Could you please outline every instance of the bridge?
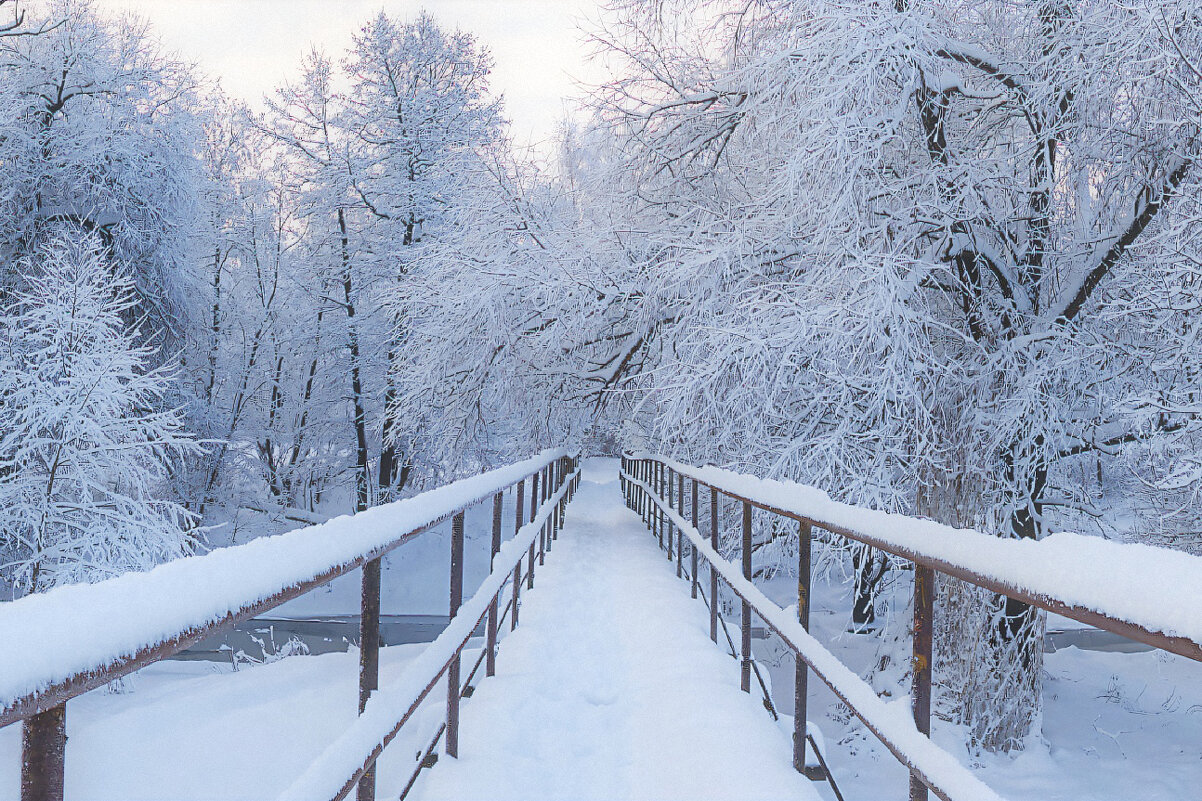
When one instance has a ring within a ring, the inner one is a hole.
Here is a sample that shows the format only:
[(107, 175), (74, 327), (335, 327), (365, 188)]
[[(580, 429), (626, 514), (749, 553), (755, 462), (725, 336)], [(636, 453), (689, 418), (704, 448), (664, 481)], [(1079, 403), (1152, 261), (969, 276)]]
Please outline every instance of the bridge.
[[(22, 723), (21, 798), (30, 801), (89, 795), (68, 781), (67, 702), (355, 570), (362, 576), (358, 715), (347, 727), (329, 732), (326, 748), (277, 795), (280, 799), (403, 798), (842, 798), (825, 763), (832, 756), (805, 714), (810, 679), (822, 681), (908, 771), (910, 799), (999, 799), (965, 764), (930, 740), (934, 576), (939, 572), (1190, 659), (1202, 660), (1202, 603), (1197, 556), (1061, 533), (1037, 542), (1008, 540), (837, 503), (816, 490), (636, 453), (614, 463), (553, 451), (366, 512), (89, 585), (65, 587), (0, 606), (0, 726)], [(817, 535), (842, 538), (880, 549), (913, 564), (912, 691), (908, 699), (886, 700), (809, 633), (811, 551)], [(450, 521), (449, 626), (396, 676), (380, 683), (380, 558)], [(769, 599), (754, 579), (753, 518), (759, 514), (798, 528), (797, 602), (786, 609)], [(778, 708), (752, 644), (757, 626), (777, 638), (796, 656), (791, 716)], [(467, 599), (463, 595), (467, 511), (489, 522), (491, 571)], [(735, 600), (737, 624), (720, 612), (719, 597)], [(734, 541), (736, 562), (719, 551)]]

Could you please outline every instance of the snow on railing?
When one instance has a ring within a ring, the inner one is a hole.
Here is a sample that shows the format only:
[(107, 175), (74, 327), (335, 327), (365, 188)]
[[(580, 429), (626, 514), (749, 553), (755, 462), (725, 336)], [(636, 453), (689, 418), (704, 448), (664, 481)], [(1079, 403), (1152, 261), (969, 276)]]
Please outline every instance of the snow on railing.
[[(374, 692), (362, 713), (335, 741), (322, 752), (279, 798), (283, 801), (330, 798), (336, 801), (346, 797), (455, 661), (502, 591), (507, 581), (546, 528), (549, 518), (575, 487), (580, 474), (577, 468), (564, 482), (530, 522), (521, 527), (513, 539), (505, 542), (494, 558), (494, 568), (473, 596), (461, 606), (449, 625), (391, 684)], [(462, 695), (462, 688), (456, 687), (456, 692)]]
[(1137, 543), (1121, 543), (1070, 533), (1054, 533), (1038, 541), (1001, 538), (973, 530), (959, 529), (926, 520), (834, 502), (824, 491), (800, 484), (761, 479), (709, 466), (699, 468), (647, 454), (629, 454), (630, 459), (654, 459), (680, 475), (771, 512), (808, 523), (1019, 600), (1195, 660), (1202, 658), (1202, 557)]
[[(1202, 658), (1202, 558), (1164, 549), (1060, 532), (1038, 541), (1005, 539), (910, 517), (855, 507), (837, 502), (813, 487), (752, 477), (712, 467), (699, 468), (645, 453), (624, 455), (622, 477), (628, 504), (642, 515), (671, 556), (675, 531), (678, 574), (681, 568), (681, 549), (685, 538), (692, 548), (692, 583), (696, 594), (698, 553), (711, 564), (711, 596), (716, 595), (718, 575), (742, 601), (742, 688), (749, 691), (752, 610), (824, 681), (911, 772), (911, 799), (925, 799), (927, 787), (943, 798), (981, 799), (998, 797), (953, 758), (929, 741), (934, 578), (937, 571), (1016, 599), (1195, 660)], [(912, 693), (908, 703), (882, 701), (865, 683), (808, 634), (811, 535), (815, 526), (915, 563)], [(773, 603), (752, 584), (752, 512), (755, 507), (799, 522), (798, 606), (790, 614)], [(717, 553), (720, 496), (742, 502), (742, 572)], [(699, 531), (698, 487), (709, 489), (710, 538), (707, 543)], [(806, 668), (800, 665), (797, 674), (795, 726), (804, 727)], [(805, 760), (805, 729), (795, 731), (794, 764), (801, 771)], [(691, 522), (685, 518), (686, 479), (692, 485)], [(711, 603), (711, 637), (716, 638), (716, 604)]]
[[(530, 516), (551, 514), (550, 482), (562, 489), (576, 460), (557, 448), (531, 459), (473, 476), (404, 500), (294, 531), (166, 563), (144, 573), (131, 573), (93, 584), (65, 586), (0, 605), (0, 720), (0, 727), (26, 719), (22, 775), (22, 799), (62, 797), (65, 701), (181, 650), (241, 620), (245, 620), (361, 567), (375, 570), (376, 582), (364, 581), (360, 690), (363, 701), (375, 686), (377, 671), (380, 557), (451, 517), (461, 546), (464, 510), (491, 499), (494, 503), (493, 549), (500, 548), (500, 500), (506, 490), (514, 487), (519, 528), (524, 523), (523, 486), (531, 480)], [(462, 587), (462, 557), (460, 553), (458, 579)], [(534, 497), (542, 478), (541, 497)], [(456, 578), (453, 554), (452, 584)]]
[[(968, 801), (1001, 801), (1001, 797), (917, 728), (911, 714), (909, 697), (886, 702), (864, 681), (807, 632), (800, 622), (768, 598), (730, 562), (721, 556), (692, 524), (672, 508), (645, 482), (624, 471), (625, 485), (645, 494), (670, 523), (713, 568), (737, 596), (741, 598), (789, 648), (799, 655), (806, 663), (897, 758), (941, 798)], [(805, 726), (803, 712), (800, 725)]]

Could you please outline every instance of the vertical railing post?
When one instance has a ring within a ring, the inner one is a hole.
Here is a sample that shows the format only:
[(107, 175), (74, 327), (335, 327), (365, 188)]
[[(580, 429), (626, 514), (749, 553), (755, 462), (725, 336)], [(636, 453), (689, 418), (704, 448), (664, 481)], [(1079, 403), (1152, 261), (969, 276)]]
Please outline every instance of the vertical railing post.
[[(495, 676), (497, 636), (499, 621), (499, 593), (492, 598), (489, 609), (487, 621), (487, 634), (486, 677)], [(490, 553), (490, 574), (496, 567), (495, 560), (500, 548), (501, 539), (503, 504), (503, 492), (499, 492), (494, 495)]]
[[(460, 511), (452, 519), (449, 608), (450, 619), (454, 619), (462, 603), (463, 587), (464, 540), (464, 512)], [(457, 651), (450, 664), (447, 674), (447, 708), (445, 742), (445, 752), (449, 756), (457, 759), (458, 753), (460, 686), (461, 654)]]
[[(741, 617), (742, 653), (740, 679), (741, 690), (750, 693), (751, 662), (751, 610), (748, 602), (743, 600), (741, 606)], [(742, 565), (744, 577), (750, 582), (752, 576), (752, 507), (748, 501), (743, 501), (742, 510)]]
[[(683, 570), (683, 560), (682, 556), (683, 548), (683, 531), (678, 525), (677, 528), (676, 577), (681, 578)], [(677, 506), (677, 511), (679, 515), (684, 516), (684, 477), (683, 473), (677, 473), (677, 490), (676, 494)]]
[[(691, 598), (696, 599), (698, 596), (699, 583), (698, 572), (698, 554), (696, 546), (692, 544), (690, 548), (691, 558), (690, 566), (691, 572)], [(698, 481), (694, 478), (692, 483), (691, 502), (691, 521), (693, 526), (700, 532), (700, 526), (698, 518), (699, 511), (698, 502)]]
[[(709, 571), (710, 577), (710, 635), (713, 642), (717, 643), (718, 615), (718, 576), (714, 566), (711, 562)], [(719, 494), (716, 488), (711, 487), (710, 496), (710, 534), (711, 546), (717, 553), (719, 540), (718, 524), (719, 518)]]
[[(799, 654), (795, 654), (795, 685), (793, 751), (793, 765), (798, 772), (805, 773), (805, 766), (808, 684), (808, 667)], [(812, 530), (810, 522), (804, 520), (799, 522), (797, 612), (799, 624), (808, 632), (810, 613), (811, 563)]]
[[(553, 528), (552, 539), (557, 540), (559, 531), (563, 528), (566, 511), (566, 506), (572, 490), (568, 489), (561, 498), (557, 505), (555, 523)], [(561, 487), (568, 479), (571, 474), (566, 459), (560, 466), (560, 474), (557, 484), (557, 489)]]
[[(934, 573), (932, 568), (916, 564), (914, 570), (913, 625), (912, 712), (916, 728), (923, 734), (929, 736), (930, 728), (934, 588)], [(910, 774), (910, 801), (928, 801), (928, 788), (915, 773)]]
[[(540, 528), (539, 545), (539, 566), (545, 565), (545, 552), (550, 549), (550, 534), (551, 516), (548, 517)], [(545, 478), (542, 491), (543, 498), (540, 502), (540, 507), (551, 497), (554, 478), (554, 468), (553, 464), (546, 468)]]
[(22, 725), (22, 757), (20, 777), (21, 801), (61, 801), (64, 797), (65, 774), (66, 712), (65, 703), (27, 718)]
[[(376, 558), (364, 564), (361, 570), (361, 593), (358, 712), (362, 714), (372, 693), (378, 686), (379, 633), (381, 598), (381, 558)], [(375, 801), (375, 767), (374, 762), (362, 776), (357, 787), (357, 801)]]
[(674, 527), (667, 515), (667, 510), (672, 508), (673, 504), (672, 498), (673, 484), (673, 470), (669, 467), (665, 466), (664, 475), (664, 487), (660, 497), (663, 499), (664, 510), (666, 550), (668, 560), (671, 561), (673, 557), (673, 535)]
[[(541, 501), (540, 488), (540, 478), (543, 470), (534, 472), (530, 501), (529, 517), (528, 522), (533, 522), (536, 516), (538, 507)], [(529, 547), (528, 555), (527, 578), (527, 589), (532, 589), (534, 585), (535, 559), (535, 544), (533, 540)]]
[(522, 581), (521, 566), (520, 558), (515, 565), (513, 573), (512, 586), (512, 613), (510, 617), (511, 623), (511, 631), (515, 630), (519, 621), (519, 612), (520, 590)]
[[(515, 629), (518, 624), (519, 612), (520, 587), (522, 579), (521, 570), (521, 562), (519, 558), (514, 568), (512, 584), (512, 598), (511, 631)], [(517, 483), (515, 510), (515, 529), (514, 536), (516, 537), (524, 522), (525, 508), (524, 494), (525, 478)]]
[(657, 462), (656, 467), (657, 480), (655, 486), (657, 501), (654, 505), (657, 523), (657, 532), (661, 549), (664, 547), (664, 537), (663, 514), (661, 506), (658, 501), (664, 497), (664, 480), (663, 476), (664, 472), (664, 464)]

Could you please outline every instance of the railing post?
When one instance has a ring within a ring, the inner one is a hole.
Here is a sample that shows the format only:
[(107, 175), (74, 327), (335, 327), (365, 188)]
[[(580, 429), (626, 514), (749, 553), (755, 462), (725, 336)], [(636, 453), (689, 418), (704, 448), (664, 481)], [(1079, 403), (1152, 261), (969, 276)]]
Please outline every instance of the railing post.
[[(499, 595), (494, 595), (489, 608), (487, 623), (487, 635), (486, 676), (491, 677), (495, 675), (497, 637), (499, 619)], [(495, 567), (496, 556), (500, 549), (501, 539), (503, 504), (503, 492), (499, 492), (494, 495), (490, 555), (490, 573)]]
[(654, 504), (655, 512), (657, 523), (656, 527), (661, 549), (664, 547), (664, 537), (663, 514), (661, 506), (661, 500), (664, 495), (663, 489), (664, 479), (663, 480), (664, 466), (662, 463), (656, 462), (656, 468), (657, 480), (655, 486), (657, 500)]
[(535, 519), (540, 499), (540, 483), (541, 471), (537, 471), (533, 474), (532, 481), (532, 486), (530, 500), (529, 514), (526, 522), (531, 522)]
[[(447, 671), (447, 709), (445, 741), (445, 752), (449, 757), (457, 758), (458, 754), (461, 655), (457, 651)], [(460, 511), (452, 519), (449, 614), (452, 619), (456, 616), (462, 603), (463, 585), (464, 541), (464, 512)]]
[[(710, 563), (710, 634), (712, 642), (717, 643), (718, 614), (718, 577), (714, 565)], [(716, 488), (711, 487), (710, 496), (710, 534), (711, 546), (717, 553), (719, 540), (718, 526), (719, 516), (719, 494)]]
[(522, 581), (521, 568), (521, 560), (519, 559), (515, 565), (513, 573), (512, 588), (512, 613), (510, 617), (511, 623), (511, 631), (517, 628), (519, 617), (519, 611), (520, 589)]
[(673, 491), (675, 482), (673, 480), (675, 473), (671, 468), (666, 468), (666, 490), (663, 496), (665, 503), (665, 520), (668, 521), (666, 526), (667, 552), (667, 557), (670, 562), (673, 558), (673, 537), (675, 526), (668, 517), (666, 510), (673, 509)]
[[(678, 525), (677, 528), (676, 577), (681, 578), (683, 570), (683, 561), (682, 557), (683, 547), (683, 531)], [(684, 478), (683, 473), (677, 473), (677, 489), (676, 496), (678, 513), (683, 517), (684, 513)]]
[[(751, 663), (751, 610), (748, 602), (743, 600), (741, 606), (741, 619), (742, 651), (740, 685), (744, 692), (750, 692)], [(742, 564), (744, 577), (750, 582), (752, 576), (752, 507), (748, 501), (744, 501), (742, 507)]]
[[(378, 687), (379, 634), (381, 598), (381, 559), (377, 558), (366, 563), (362, 566), (361, 587), (359, 696), (357, 709), (361, 715), (372, 692)], [(358, 801), (375, 801), (375, 765), (371, 764), (358, 783), (357, 795)]]
[[(914, 568), (914, 596), (912, 688), (912, 711), (916, 729), (929, 737), (930, 731), (934, 584), (934, 573), (932, 568), (916, 564)], [(915, 773), (910, 774), (910, 801), (928, 801), (928, 788)]]
[(66, 729), (66, 712), (65, 703), (27, 718), (22, 725), (22, 758), (20, 780), (21, 801), (61, 801), (64, 797)]
[[(539, 470), (534, 473), (530, 499), (529, 522), (533, 522), (536, 516), (538, 507), (541, 500), (540, 489), (540, 478), (543, 470)], [(534, 564), (535, 556), (535, 544), (532, 540), (528, 553), (527, 582), (527, 589), (532, 589), (534, 585), (534, 576), (535, 568)]]
[[(698, 574), (698, 554), (696, 546), (692, 544), (690, 548), (691, 558), (691, 598), (696, 599), (698, 596), (699, 583)], [(693, 479), (691, 498), (691, 521), (694, 527), (700, 532), (700, 527), (698, 517), (699, 512), (698, 501), (698, 483), (696, 479)]]
[[(808, 686), (808, 667), (799, 654), (795, 654), (795, 691), (793, 747), (793, 765), (798, 772), (805, 773), (805, 765)], [(798, 599), (797, 610), (798, 620), (802, 627), (808, 631), (810, 614), (811, 564), (812, 526), (808, 521), (800, 521), (799, 526), (798, 565)]]

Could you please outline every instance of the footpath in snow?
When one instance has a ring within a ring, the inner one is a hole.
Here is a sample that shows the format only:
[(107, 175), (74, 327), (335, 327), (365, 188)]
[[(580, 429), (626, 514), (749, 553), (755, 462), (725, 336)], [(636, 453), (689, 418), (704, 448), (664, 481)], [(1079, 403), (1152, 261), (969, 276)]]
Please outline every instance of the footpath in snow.
[(693, 600), (637, 516), (622, 504), (615, 460), (591, 460), (585, 464), (581, 488), (567, 509), (565, 526), (529, 594), (524, 593), (519, 628), (502, 641), (495, 677), (481, 682), (462, 712), (459, 760), (444, 758), (420, 779), (411, 797), (423, 799), (754, 799), (819, 799), (815, 786), (792, 770), (789, 738), (765, 712), (759, 698), (739, 691), (737, 663), (708, 639), (708, 614), (702, 602)]

